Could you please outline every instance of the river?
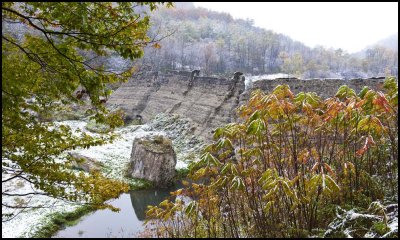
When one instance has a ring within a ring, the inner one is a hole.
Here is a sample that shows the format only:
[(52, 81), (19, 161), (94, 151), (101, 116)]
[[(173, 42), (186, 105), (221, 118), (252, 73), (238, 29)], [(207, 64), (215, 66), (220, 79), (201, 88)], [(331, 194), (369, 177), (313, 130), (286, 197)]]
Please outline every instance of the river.
[(121, 194), (119, 198), (111, 201), (111, 204), (116, 207), (120, 208), (120, 212), (113, 212), (107, 209), (103, 210), (99, 210), (83, 217), (81, 219), (77, 225), (65, 228), (52, 237), (57, 238), (97, 238), (116, 237), (120, 238), (125, 237), (135, 237), (137, 233), (144, 229), (145, 212), (147, 208), (147, 205), (157, 205), (162, 201), (168, 197), (170, 192), (183, 187), (181, 183), (177, 183), (172, 187), (168, 189), (158, 189), (136, 190), (130, 191), (129, 193)]

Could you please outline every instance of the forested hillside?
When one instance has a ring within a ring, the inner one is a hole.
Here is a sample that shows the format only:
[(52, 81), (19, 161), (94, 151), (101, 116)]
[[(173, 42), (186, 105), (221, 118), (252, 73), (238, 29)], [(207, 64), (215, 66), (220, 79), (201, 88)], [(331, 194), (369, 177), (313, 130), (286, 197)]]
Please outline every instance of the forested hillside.
[[(2, 4), (2, 238), (25, 238), (181, 237), (200, 238), (224, 237), (301, 238), (305, 237), (350, 238), (398, 238), (398, 61), (397, 34), (381, 40), (357, 53), (349, 53), (341, 49), (312, 48), (287, 36), (257, 27), (252, 19), (234, 19), (231, 15), (194, 7), (193, 3), (148, 2), (6, 2)], [(382, 36), (365, 21), (385, 18), (367, 15), (363, 5), (351, 8), (351, 18), (347, 23), (363, 19), (357, 34), (366, 26), (371, 34)], [(276, 20), (307, 28), (304, 32), (314, 38), (318, 32), (309, 24), (300, 24), (294, 14), (284, 13)], [(362, 35), (336, 36), (357, 41), (361, 50), (365, 45), (359, 44)], [(293, 8), (303, 16), (306, 8), (322, 13), (317, 6)], [(335, 21), (330, 32), (348, 27), (337, 23), (337, 18), (324, 18)], [(240, 11), (254, 18), (256, 7), (246, 10), (241, 6)], [(379, 5), (372, 10), (392, 17), (399, 14), (389, 14)]]
[(151, 66), (155, 70), (175, 69), (179, 70), (186, 69), (199, 69), (208, 74), (218, 74), (237, 71), (254, 74), (276, 73), (281, 72), (304, 78), (349, 78), (383, 76), (389, 74), (398, 75), (398, 50), (379, 46), (374, 46), (365, 50), (366, 54), (360, 57), (356, 54), (350, 54), (341, 49), (327, 49), (323, 47), (311, 48), (284, 35), (275, 33), (255, 26), (252, 20), (235, 19), (229, 14), (212, 11), (202, 8), (196, 8), (190, 4), (177, 4), (175, 9), (161, 9), (152, 15), (153, 25), (150, 35), (155, 36), (173, 34), (160, 42), (161, 48), (148, 48), (143, 59), (144, 63)]

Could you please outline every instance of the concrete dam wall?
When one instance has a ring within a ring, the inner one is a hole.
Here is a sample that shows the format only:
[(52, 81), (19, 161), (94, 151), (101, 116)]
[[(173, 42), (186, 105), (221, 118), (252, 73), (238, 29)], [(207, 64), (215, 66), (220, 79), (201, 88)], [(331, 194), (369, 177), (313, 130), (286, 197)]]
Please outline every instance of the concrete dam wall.
[(148, 71), (136, 74), (127, 82), (121, 85), (111, 96), (107, 103), (108, 106), (118, 107), (123, 109), (132, 119), (139, 115), (145, 123), (161, 112), (178, 114), (184, 117), (191, 118), (195, 124), (193, 132), (198, 135), (210, 140), (212, 130), (219, 127), (236, 120), (236, 108), (243, 104), (248, 98), (252, 89), (260, 89), (267, 91), (273, 90), (277, 85), (284, 84), (288, 84), (293, 93), (297, 94), (302, 91), (307, 92), (315, 92), (323, 98), (334, 96), (340, 86), (345, 84), (359, 92), (363, 86), (367, 86), (373, 89), (381, 89), (383, 84), (384, 78), (343, 80), (339, 79), (333, 79), (321, 80), (317, 79), (309, 80), (289, 79), (261, 80), (254, 82), (252, 88), (245, 91), (245, 77), (237, 75), (230, 78), (201, 77), (188, 71), (169, 71), (164, 73)]

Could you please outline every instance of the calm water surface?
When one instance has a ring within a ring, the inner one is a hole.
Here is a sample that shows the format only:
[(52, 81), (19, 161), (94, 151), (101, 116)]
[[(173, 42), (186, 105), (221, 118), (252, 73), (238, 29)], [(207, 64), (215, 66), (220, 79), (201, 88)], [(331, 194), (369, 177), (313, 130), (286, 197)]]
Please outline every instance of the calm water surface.
[(168, 189), (135, 190), (129, 193), (123, 194), (117, 199), (116, 199), (111, 202), (113, 206), (120, 208), (120, 212), (113, 212), (107, 209), (94, 212), (81, 218), (81, 220), (77, 225), (63, 229), (54, 236), (56, 238), (72, 238), (123, 237), (134, 237), (139, 232), (144, 229), (145, 211), (148, 205), (157, 205), (167, 197), (168, 197), (170, 192), (183, 187), (179, 182), (178, 184)]

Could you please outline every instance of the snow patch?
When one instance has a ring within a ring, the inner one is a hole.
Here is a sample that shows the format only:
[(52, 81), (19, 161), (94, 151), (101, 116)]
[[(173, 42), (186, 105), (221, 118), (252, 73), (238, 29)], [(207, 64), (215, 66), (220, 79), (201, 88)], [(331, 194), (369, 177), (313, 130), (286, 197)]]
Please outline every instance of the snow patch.
[(273, 80), (279, 78), (286, 78), (290, 75), (283, 73), (277, 73), (275, 74), (268, 74), (252, 76), (246, 76), (246, 79), (248, 79), (254, 82), (261, 80)]
[[(130, 160), (132, 146), (134, 138), (150, 135), (162, 135), (167, 136), (173, 140), (174, 148), (177, 154), (177, 162), (176, 169), (188, 168), (188, 153), (197, 153), (202, 146), (202, 142), (193, 137), (190, 131), (191, 124), (186, 120), (182, 120), (176, 117), (161, 114), (147, 125), (131, 125), (117, 129), (113, 132), (119, 136), (111, 143), (99, 146), (94, 146), (87, 149), (77, 149), (73, 151), (84, 156), (91, 157), (104, 164), (103, 176), (127, 182), (133, 183), (135, 182), (124, 177), (126, 168)], [(2, 223), (2, 237), (30, 237), (44, 225), (50, 221), (50, 215), (57, 212), (62, 213), (73, 211), (79, 206), (75, 204), (69, 203), (46, 196), (36, 195), (32, 195), (28, 197), (3, 197), (2, 202), (9, 205), (14, 205), (16, 201), (27, 202), (31, 205), (52, 206), (49, 208), (44, 208), (26, 209), (9, 221)], [(62, 125), (70, 126), (72, 134), (78, 137), (82, 132), (95, 137), (102, 136), (99, 134), (91, 132), (84, 128), (88, 122), (77, 120), (71, 120), (67, 121), (54, 122), (55, 127)], [(35, 188), (29, 184), (18, 183), (18, 179), (14, 179), (2, 184), (3, 191), (8, 189), (16, 193), (22, 193), (31, 192)], [(12, 209), (2, 206), (2, 213), (13, 213)], [(10, 178), (6, 174), (2, 174), (2, 179)], [(64, 154), (58, 158), (59, 162), (63, 160)], [(4, 158), (3, 161), (8, 161)]]

